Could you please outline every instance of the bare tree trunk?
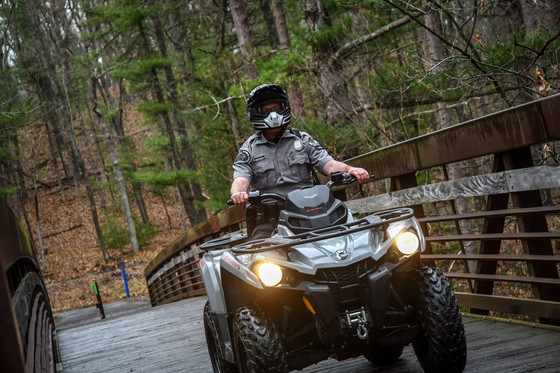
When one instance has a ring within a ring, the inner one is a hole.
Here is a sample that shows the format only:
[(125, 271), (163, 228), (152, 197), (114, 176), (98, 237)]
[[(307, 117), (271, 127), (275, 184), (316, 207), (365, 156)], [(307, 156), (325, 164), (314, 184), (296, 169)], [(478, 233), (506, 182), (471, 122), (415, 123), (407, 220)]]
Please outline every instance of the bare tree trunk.
[[(242, 144), (242, 140), (239, 131), (239, 123), (237, 117), (237, 112), (235, 106), (232, 101), (233, 100), (228, 100), (227, 103), (230, 116), (231, 123), (231, 127), (234, 137), (235, 146), (238, 153)], [(224, 81), (224, 91), (227, 92), (229, 91), (229, 84)]]
[(24, 219), (27, 229), (34, 254), (37, 255), (38, 253), (33, 234), (33, 230), (30, 223), (28, 215), (26, 210), (26, 206), (29, 199), (26, 188), (23, 167), (20, 160), (21, 158), (21, 152), (19, 142), (18, 135), (13, 136), (14, 149), (17, 161), (16, 161), (18, 184), (19, 182), (19, 201)]
[[(520, 9), (524, 25), (528, 34), (533, 34), (540, 31), (547, 32), (549, 38), (555, 37), (560, 30), (559, 22), (560, 16), (560, 2), (557, 0), (519, 0)], [(551, 89), (547, 81), (547, 75), (558, 75), (546, 69), (547, 64), (542, 55), (537, 58), (535, 67), (534, 68), (538, 83), (538, 90), (541, 95), (548, 95)], [(556, 68), (552, 68), (552, 70), (560, 71), (560, 69), (556, 63)]]
[[(186, 224), (186, 220), (187, 220), (184, 215), (184, 209), (179, 208), (179, 201), (177, 200), (181, 199), (180, 192), (179, 188), (173, 188), (172, 191), (173, 206), (175, 207), (183, 232), (186, 232), (188, 228)], [(174, 168), (170, 166), (169, 161), (167, 157), (163, 157), (164, 166), (166, 171), (169, 172)], [(176, 195), (179, 194), (178, 196)]]
[(37, 179), (36, 157), (34, 148), (32, 146), (33, 167), (34, 171), (33, 175), (34, 187), (34, 199), (35, 211), (36, 223), (37, 235), (39, 243), (39, 252), (43, 266), (46, 270), (47, 266), (45, 256), (45, 250), (42, 238), (41, 226), (39, 210), (38, 190)]
[(105, 137), (108, 150), (113, 164), (113, 168), (115, 175), (121, 198), (122, 207), (128, 224), (129, 231), (133, 252), (138, 252), (140, 250), (137, 237), (135, 223), (132, 214), (125, 183), (121, 170), (115, 147), (103, 115), (100, 110), (97, 103), (97, 78), (93, 77), (91, 78), (92, 92), (92, 98), (94, 102), (94, 106), (93, 111), (97, 116), (100, 126), (102, 134)]
[(83, 179), (86, 188), (86, 192), (90, 205), (90, 210), (92, 214), (92, 218), (97, 235), (99, 243), (105, 262), (109, 262), (110, 258), (104, 239), (101, 228), (94, 195), (92, 191), (90, 179), (84, 161), (77, 143), (73, 128), (73, 117), (72, 108), (66, 87), (66, 85), (64, 85), (65, 94), (68, 111), (67, 132), (69, 137), (72, 155), (74, 163), (78, 170), (80, 179)]
[(67, 199), (64, 186), (60, 172), (58, 163), (57, 159), (57, 155), (53, 144), (48, 123), (48, 121), (45, 121), (45, 124), (47, 135), (49, 142), (49, 146), (51, 157), (53, 164), (53, 168), (55, 172), (60, 191), (61, 197), (62, 202), (66, 202)]
[(97, 187), (97, 192), (99, 196), (100, 201), (102, 210), (105, 211), (107, 210), (107, 206), (106, 202), (105, 195), (101, 186), (101, 180), (98, 175), (98, 168), (96, 163), (88, 140), (89, 136), (86, 133), (85, 122), (82, 116), (81, 120), (81, 129), (84, 136), (84, 145), (86, 153), (86, 158), (91, 166), (94, 177)]
[(291, 44), (288, 30), (286, 22), (284, 10), (283, 6), (284, 0), (272, 0), (272, 9), (274, 17), (276, 28), (278, 35), (280, 46), (287, 49), (291, 48)]
[[(178, 111), (181, 106), (175, 80), (172, 69), (168, 66), (163, 68), (167, 83), (167, 88), (172, 105), (170, 105), (170, 116), (165, 118), (164, 121), (168, 122), (172, 120), (178, 132), (182, 148), (182, 153), (177, 153), (178, 160), (184, 160), (179, 164), (188, 170), (197, 170), (196, 158), (193, 149), (188, 140), (188, 133), (185, 121), (179, 115)], [(189, 220), (193, 226), (207, 219), (207, 215), (205, 209), (198, 204), (205, 199), (202, 193), (202, 190), (197, 180), (186, 180), (191, 191), (190, 197), (185, 189), (182, 194), (187, 197), (188, 205), (189, 210), (187, 212)], [(162, 26), (158, 17), (153, 17), (155, 35), (159, 51), (164, 58), (168, 58), (167, 47)], [(158, 81), (158, 86), (156, 89), (156, 97), (159, 102), (164, 102), (162, 91)], [(170, 134), (174, 132), (170, 122), (167, 129)], [(154, 75), (154, 81), (157, 81), (155, 74)]]
[[(438, 35), (443, 35), (443, 29), (439, 15), (437, 11), (430, 11), (425, 16), (425, 24), (432, 32), (425, 31), (429, 51), (428, 56), (428, 67), (435, 73), (442, 72), (441, 64), (448, 55), (446, 47), (434, 33)], [(444, 108), (442, 103), (437, 103), (438, 109), (436, 116), (441, 127), (444, 128), (450, 127), (453, 123), (451, 109)], [(448, 165), (445, 171), (446, 177), (449, 173), (449, 179), (458, 179), (464, 177), (464, 173), (460, 163), (454, 163)], [(466, 213), (470, 211), (470, 203), (467, 198), (461, 197), (456, 199), (452, 208), (460, 214)], [(456, 228), (460, 233), (469, 234), (474, 233), (474, 226), (471, 220), (461, 220)], [(464, 253), (470, 254), (478, 252), (478, 247), (476, 241), (470, 241), (464, 242), (460, 241), (461, 248)], [(467, 271), (471, 273), (476, 272), (476, 262), (470, 260), (467, 264)], [(427, 0), (423, 0), (423, 6), (427, 7)]]
[[(331, 42), (325, 43), (323, 47), (314, 47), (313, 54), (314, 63), (320, 88), (326, 99), (326, 123), (330, 126), (334, 126), (351, 112), (351, 104), (344, 75), (340, 61), (331, 59), (334, 52), (338, 50), (338, 45), (333, 39)], [(314, 33), (325, 27), (331, 27), (331, 20), (322, 0), (303, 0), (305, 19), (310, 32)]]
[[(122, 116), (123, 110), (122, 100), (124, 88), (121, 79), (118, 84), (119, 90), (119, 99), (117, 104), (115, 101), (111, 93), (111, 89), (104, 76), (100, 80), (100, 92), (104, 100), (106, 107), (116, 108), (118, 114), (111, 117), (111, 122), (116, 132), (119, 145), (125, 160), (130, 166), (133, 172), (137, 171), (136, 163), (131, 155), (129, 143), (125, 133)], [(145, 224), (149, 222), (149, 218), (140, 183), (136, 182), (131, 182), (133, 192), (143, 223)]]
[(275, 20), (271, 9), (270, 0), (260, 0), (260, 5), (263, 15), (266, 27), (268, 32), (270, 45), (272, 49), (276, 49), (280, 43), (279, 40), (279, 36), (277, 30), (275, 26)]
[(554, 36), (559, 27), (560, 9), (560, 3), (556, 0), (518, 0), (520, 5), (522, 15), (524, 24), (528, 33), (534, 33), (541, 27), (548, 32), (550, 37)]
[(254, 64), (254, 58), (253, 53), (254, 47), (248, 21), (247, 10), (245, 0), (229, 0), (231, 13), (233, 18), (233, 22), (239, 45), (242, 54), (245, 60), (247, 71), (247, 77), (251, 79), (256, 79), (258, 76), (258, 72)]

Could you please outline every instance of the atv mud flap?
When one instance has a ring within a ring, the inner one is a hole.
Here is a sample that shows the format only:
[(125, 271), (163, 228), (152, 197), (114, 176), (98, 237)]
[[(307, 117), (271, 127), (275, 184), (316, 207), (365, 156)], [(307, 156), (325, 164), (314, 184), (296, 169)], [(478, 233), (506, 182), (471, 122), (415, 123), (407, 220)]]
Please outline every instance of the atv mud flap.
[[(328, 285), (319, 285), (313, 284), (307, 286), (304, 293), (305, 298), (309, 301), (316, 313), (316, 316), (323, 330), (328, 334), (329, 338), (333, 341), (339, 340), (344, 333), (343, 326), (349, 326), (345, 319), (351, 313), (356, 314), (356, 310), (350, 310), (340, 309), (340, 302)], [(391, 272), (386, 268), (382, 266), (379, 270), (369, 275), (366, 286), (362, 287), (363, 290), (360, 295), (366, 308), (365, 311), (366, 323), (361, 328), (365, 326), (370, 330), (376, 331), (383, 326), (390, 288)], [(357, 325), (354, 329), (359, 332)]]
[(385, 267), (381, 267), (379, 270), (368, 276), (368, 285), (365, 289), (366, 293), (366, 298), (372, 322), (373, 323), (372, 328), (377, 336), (380, 330), (384, 326), (385, 317), (391, 284), (392, 273)]
[(213, 319), (217, 330), (219, 342), (219, 348), (221, 349), (223, 358), (231, 363), (235, 363), (235, 359), (231, 341), (232, 341), (229, 331), (227, 318), (227, 314), (219, 313), (212, 313), (211, 311), (210, 315)]

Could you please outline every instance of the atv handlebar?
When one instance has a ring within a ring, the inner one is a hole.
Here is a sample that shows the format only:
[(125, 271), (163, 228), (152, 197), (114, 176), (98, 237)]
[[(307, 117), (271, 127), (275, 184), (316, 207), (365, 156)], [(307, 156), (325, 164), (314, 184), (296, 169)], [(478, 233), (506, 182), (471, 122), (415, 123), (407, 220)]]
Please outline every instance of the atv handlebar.
[[(346, 173), (342, 173), (339, 171), (335, 171), (330, 174), (331, 178), (331, 182), (330, 180), (326, 185), (330, 188), (334, 186), (350, 185), (351, 184), (357, 181), (357, 178), (353, 175)], [(372, 179), (376, 176), (372, 175), (369, 175), (369, 179)]]
[[(255, 190), (248, 193), (249, 197), (249, 203), (259, 204), (262, 201), (268, 199), (272, 199), (277, 201), (283, 204), (285, 201), (285, 197), (276, 194), (270, 193), (263, 193), (262, 194), (260, 190)], [(233, 199), (229, 199), (227, 202), (228, 205), (234, 205)]]
[[(337, 171), (331, 173), (331, 180), (325, 184), (327, 187), (331, 188), (335, 186), (349, 185), (357, 181), (357, 178), (353, 175)], [(263, 193), (259, 190), (255, 190), (248, 193), (250, 203), (258, 203), (265, 199), (273, 199), (281, 203), (285, 203), (285, 198), (279, 195), (270, 193)], [(233, 199), (228, 199), (227, 202), (228, 205), (234, 205)], [(373, 179), (375, 176), (370, 174), (369, 179)]]

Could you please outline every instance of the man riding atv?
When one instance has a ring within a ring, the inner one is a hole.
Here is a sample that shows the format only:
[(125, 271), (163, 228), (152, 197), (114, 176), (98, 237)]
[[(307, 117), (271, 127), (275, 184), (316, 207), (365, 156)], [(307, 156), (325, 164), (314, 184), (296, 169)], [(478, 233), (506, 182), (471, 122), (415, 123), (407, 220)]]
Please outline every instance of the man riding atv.
[[(460, 311), (450, 283), (438, 269), (422, 265), (420, 255), (426, 248), (426, 240), (411, 208), (400, 208), (379, 212), (363, 217), (355, 217), (343, 202), (331, 193), (331, 186), (348, 185), (368, 178), (368, 172), (333, 160), (308, 134), (285, 128), (290, 121), (290, 106), (286, 95), (279, 85), (262, 85), (251, 92), (247, 104), (249, 117), (258, 133), (250, 137), (241, 149), (234, 165), (234, 181), (231, 188), (232, 204), (247, 204), (247, 229), (203, 243), (198, 249), (206, 251), (199, 263), (208, 299), (203, 312), (205, 332), (209, 354), (215, 372), (283, 372), (302, 369), (330, 357), (338, 361), (363, 355), (374, 365), (390, 364), (400, 358), (404, 346), (411, 344), (424, 371), (432, 373), (458, 373), (463, 371), (466, 361), (466, 339)], [(332, 177), (326, 185), (313, 185), (312, 167)]]
[[(291, 121), (291, 107), (287, 94), (279, 84), (263, 84), (256, 87), (249, 95), (247, 102), (247, 114), (250, 121), (257, 132), (250, 137), (242, 146), (234, 163), (234, 180), (231, 186), (231, 199), (236, 204), (247, 204), (249, 188), (259, 190), (263, 193), (275, 193), (281, 195), (285, 195), (293, 190), (307, 188), (313, 185), (312, 173), (314, 168), (327, 176), (336, 171), (353, 175), (360, 181), (366, 180), (369, 176), (368, 172), (362, 168), (352, 167), (342, 162), (334, 160), (321, 145), (307, 133), (294, 129), (286, 130)], [(252, 238), (270, 237), (275, 225), (265, 220), (252, 229)]]

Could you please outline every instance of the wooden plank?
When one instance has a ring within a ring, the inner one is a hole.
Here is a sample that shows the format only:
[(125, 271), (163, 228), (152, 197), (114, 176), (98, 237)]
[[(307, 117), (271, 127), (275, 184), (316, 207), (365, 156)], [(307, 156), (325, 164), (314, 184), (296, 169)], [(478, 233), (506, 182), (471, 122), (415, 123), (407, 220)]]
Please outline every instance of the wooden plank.
[[(60, 343), (64, 373), (93, 372), (116, 373), (128, 372), (165, 373), (187, 372), (208, 373), (213, 372), (206, 345), (202, 319), (202, 313), (206, 297), (199, 297), (152, 308), (119, 317), (112, 317), (109, 313), (106, 319), (68, 329), (59, 330), (58, 334)], [(560, 355), (557, 350), (560, 345), (560, 329), (553, 327), (544, 328), (527, 323), (505, 322), (495, 319), (464, 315), (468, 352), (465, 373), (483, 372), (504, 373), (542, 372), (547, 373), (557, 372), (560, 365)], [(422, 371), (411, 346), (407, 346), (398, 362), (382, 367), (374, 367), (363, 357), (339, 361), (330, 359), (301, 370), (302, 373), (348, 373), (384, 372), (389, 373), (410, 373)]]
[(558, 140), (560, 132), (560, 94), (549, 97), (443, 129), (349, 159), (345, 161), (354, 167), (362, 167), (375, 173), (379, 180), (428, 168), (491, 154), (501, 153), (516, 148), (531, 146), (542, 142)]
[(551, 319), (560, 319), (560, 302), (547, 301), (545, 300), (516, 298), (511, 297), (455, 292), (455, 295), (460, 305), (465, 307), (490, 310), (509, 313), (526, 315)]
[(368, 213), (393, 208), (416, 205), (420, 204), (453, 200), (460, 197), (475, 197), (524, 191), (536, 190), (560, 187), (560, 166), (544, 166), (504, 171), (477, 176), (473, 176), (454, 180), (425, 185), (358, 199), (351, 200), (345, 202), (350, 210), (360, 213)]

